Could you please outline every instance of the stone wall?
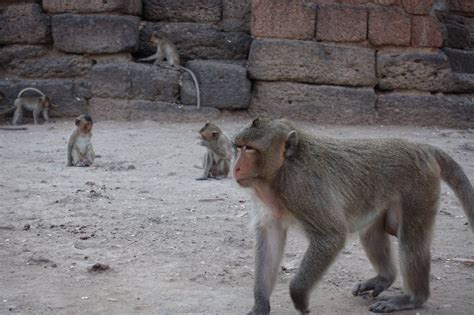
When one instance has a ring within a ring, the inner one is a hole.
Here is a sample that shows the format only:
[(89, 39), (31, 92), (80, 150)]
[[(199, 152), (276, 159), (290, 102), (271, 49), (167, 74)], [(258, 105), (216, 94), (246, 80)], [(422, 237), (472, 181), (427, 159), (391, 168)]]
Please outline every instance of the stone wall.
[[(20, 89), (31, 86), (37, 87), (51, 97), (53, 103), (59, 106), (52, 116), (72, 116), (87, 111), (98, 119), (186, 119), (191, 117), (214, 118), (222, 108), (230, 109), (247, 108), (250, 103), (251, 83), (246, 74), (246, 63), (251, 40), (249, 33), (250, 21), (250, 1), (228, 0), (100, 0), (78, 1), (73, 0), (13, 1), (5, 0), (0, 3), (0, 111), (10, 108)], [(195, 88), (189, 75), (185, 71), (164, 64), (157, 66), (136, 60), (154, 53), (155, 48), (150, 46), (149, 39), (153, 30), (172, 40), (176, 45), (184, 65), (194, 71), (200, 83), (203, 109), (196, 111)]]
[[(59, 107), (54, 114), (72, 116), (88, 110), (97, 118), (122, 119), (177, 119), (191, 117), (213, 119), (221, 109), (247, 109), (254, 115), (303, 119), (324, 123), (359, 124), (405, 124), (474, 127), (474, 6), (472, 0), (106, 0), (77, 1), (73, 0), (2, 0), (0, 4), (0, 111), (10, 107), (18, 92), (24, 87), (33, 86), (46, 92)], [(195, 88), (189, 74), (166, 64), (156, 66), (136, 61), (155, 52), (148, 39), (153, 31), (175, 42), (184, 65), (195, 72), (200, 83), (203, 109), (196, 111)]]

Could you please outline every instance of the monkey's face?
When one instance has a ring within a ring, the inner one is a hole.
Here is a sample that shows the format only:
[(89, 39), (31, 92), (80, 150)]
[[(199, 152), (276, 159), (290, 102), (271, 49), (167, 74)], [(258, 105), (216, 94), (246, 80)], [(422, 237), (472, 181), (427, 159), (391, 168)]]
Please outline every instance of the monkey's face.
[(42, 96), (40, 100), (42, 104), (43, 109), (44, 108), (49, 108), (50, 106), (50, 101), (49, 97), (45, 96), (43, 98)]
[(78, 116), (75, 120), (75, 125), (80, 129), (82, 133), (86, 133), (86, 134), (91, 132), (93, 126), (93, 122), (91, 117), (89, 115), (85, 114)]
[(236, 157), (234, 165), (234, 177), (240, 186), (245, 187), (251, 187), (261, 182), (270, 183), (277, 175), (285, 160), (285, 154), (287, 146), (287, 141), (284, 128), (275, 124), (271, 121), (257, 118), (252, 124), (240, 132), (234, 139), (234, 144), (236, 148)]
[(220, 128), (215, 125), (211, 123), (207, 122), (205, 125), (199, 132), (201, 139), (202, 142), (212, 142), (217, 141), (221, 133)]

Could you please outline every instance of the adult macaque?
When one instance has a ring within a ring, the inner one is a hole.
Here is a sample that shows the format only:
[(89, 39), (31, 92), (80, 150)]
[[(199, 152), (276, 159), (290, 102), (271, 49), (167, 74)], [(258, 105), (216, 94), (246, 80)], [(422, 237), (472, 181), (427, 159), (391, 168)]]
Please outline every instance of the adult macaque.
[(230, 170), (230, 166), (232, 155), (232, 151), (231, 144), (228, 138), (224, 135), (219, 127), (213, 123), (207, 122), (198, 133), (201, 135), (201, 144), (207, 148), (207, 151), (204, 157), (203, 166), (203, 176), (196, 179), (199, 180), (205, 180), (209, 178), (220, 179), (226, 178)]
[(189, 69), (185, 67), (180, 65), (180, 58), (175, 45), (168, 39), (164, 37), (160, 37), (156, 32), (153, 32), (150, 41), (156, 48), (156, 53), (148, 57), (139, 59), (139, 61), (154, 61), (153, 64), (156, 65), (163, 61), (165, 59), (171, 66), (175, 66), (189, 73), (191, 76), (194, 82), (196, 90), (197, 102), (197, 109), (200, 109), (201, 103), (199, 83), (194, 73)]
[(82, 114), (75, 119), (75, 124), (76, 126), (70, 137), (68, 142), (67, 153), (67, 166), (78, 166), (82, 167), (89, 166), (94, 162), (95, 154), (93, 150), (91, 142), (93, 122), (91, 117), (87, 114)]
[(440, 193), (440, 180), (445, 181), (459, 198), (473, 230), (474, 218), (474, 191), (468, 178), (459, 165), (443, 151), (429, 145), (412, 143), (397, 139), (361, 140), (340, 140), (308, 135), (284, 120), (256, 119), (236, 136), (234, 142), (238, 150), (234, 170), (234, 177), (240, 186), (250, 188), (263, 207), (256, 218), (255, 304), (250, 314), (268, 314), (270, 310), (269, 301), (283, 254), (288, 226), (293, 222), (299, 222), (309, 240), (309, 246), (303, 258), (296, 276), (290, 281), (290, 295), (296, 309), (303, 314), (309, 312), (309, 298), (311, 290), (327, 269), (344, 245), (348, 232), (359, 231), (362, 244), (377, 274), (374, 278), (356, 285), (352, 292), (355, 296), (370, 292), (375, 297), (392, 285), (395, 279), (396, 271), (390, 248), (389, 234), (398, 237), (399, 244), (401, 273), (403, 277), (406, 294), (379, 299), (369, 307), (370, 311), (383, 313), (420, 307), (429, 298), (430, 256), (431, 236)]
[[(41, 113), (46, 123), (49, 121), (48, 112), (50, 105), (51, 107), (50, 99), (44, 93), (39, 90), (35, 88), (30, 87), (21, 90), (18, 95), (14, 102), (14, 106), (1, 113), (0, 115), (4, 115), (9, 113), (15, 110), (13, 117), (12, 124), (16, 125), (21, 121), (23, 114), (23, 109), (28, 110), (33, 112), (34, 124), (38, 124), (39, 114)], [(22, 96), (25, 91), (32, 91), (36, 92), (40, 94), (40, 96)]]

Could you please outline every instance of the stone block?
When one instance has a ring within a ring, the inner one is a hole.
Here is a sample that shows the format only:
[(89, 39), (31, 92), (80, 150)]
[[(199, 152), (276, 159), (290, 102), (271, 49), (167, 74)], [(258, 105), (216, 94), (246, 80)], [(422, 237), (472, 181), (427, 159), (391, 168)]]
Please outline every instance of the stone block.
[(11, 45), (0, 48), (0, 68), (6, 68), (10, 62), (17, 61), (29, 58), (38, 57), (45, 55), (48, 51), (45, 46), (27, 45)]
[(52, 28), (55, 48), (62, 51), (73, 53), (90, 53), (88, 54), (101, 53), (133, 52), (138, 48), (139, 38), (139, 34), (140, 18), (133, 16), (99, 15), (89, 15), (61, 14), (53, 16), (52, 21)]
[(179, 73), (176, 69), (169, 67), (154, 66), (150, 64), (128, 63), (112, 63), (108, 64), (98, 64), (93, 67), (90, 73), (90, 79), (92, 86), (92, 95), (96, 97), (107, 98), (135, 99), (148, 100), (171, 102), (177, 102), (179, 93)]
[(367, 9), (354, 6), (321, 6), (318, 13), (316, 32), (316, 38), (323, 41), (350, 42), (365, 41), (367, 37), (367, 18), (368, 14)]
[(316, 12), (314, 8), (302, 0), (253, 0), (251, 12), (252, 16), (251, 21), (251, 34), (255, 37), (277, 38), (296, 39), (310, 39), (314, 37), (315, 33)]
[(442, 47), (443, 40), (447, 35), (445, 27), (435, 18), (426, 14), (425, 16), (412, 16), (412, 33), (411, 46), (420, 47), (436, 47), (434, 48)]
[(223, 0), (223, 5), (222, 19), (221, 26), (224, 31), (229, 32), (241, 32), (250, 33), (251, 5), (251, 0)]
[(140, 46), (138, 55), (139, 57), (151, 55), (156, 51), (156, 47), (152, 47), (149, 41), (152, 32), (156, 31), (159, 34), (171, 40), (176, 46), (181, 59), (185, 60), (198, 59), (247, 59), (249, 49), (252, 39), (248, 34), (240, 32), (223, 32), (217, 27), (209, 24), (189, 23), (145, 23), (143, 28), (140, 32)]
[(368, 38), (370, 43), (376, 46), (390, 45), (399, 46), (406, 46), (410, 45), (411, 23), (411, 17), (400, 9), (395, 7), (389, 7), (385, 8), (369, 9), (368, 28)]
[(378, 95), (377, 104), (377, 111), (378, 115), (377, 122), (379, 124), (409, 125), (422, 126), (435, 126), (457, 128), (474, 128), (474, 95), (454, 95), (450, 96), (440, 95), (419, 95), (395, 93)]
[(470, 50), (460, 50), (454, 49), (446, 48), (442, 50), (447, 56), (451, 67), (454, 72), (470, 73), (474, 75), (474, 51)]
[(86, 14), (91, 13), (114, 12), (133, 15), (141, 15), (142, 9), (142, 0), (90, 0), (86, 1), (68, 0), (43, 0), (42, 4), (45, 11), (53, 14), (64, 13), (79, 13)]
[(453, 89), (453, 79), (452, 74), (447, 57), (443, 53), (417, 52), (378, 52), (377, 57), (377, 75), (379, 78), (379, 88), (386, 90), (407, 89), (413, 89), (425, 91), (448, 91)]
[(202, 108), (198, 110), (193, 106), (187, 106), (163, 102), (136, 100), (124, 100), (100, 98), (95, 97), (90, 100), (90, 114), (97, 120), (148, 120), (168, 122), (203, 121), (215, 119), (219, 116), (219, 110), (214, 108)]
[(222, 0), (195, 0), (191, 1), (187, 0), (143, 0), (144, 19), (148, 21), (158, 21), (181, 22), (217, 22), (221, 20), (222, 10)]
[(75, 116), (85, 112), (87, 108), (87, 101), (75, 94), (74, 83), (72, 80), (0, 80), (0, 93), (6, 97), (2, 100), (0, 100), (0, 111), (11, 107), (18, 94), (23, 88), (30, 87), (35, 87), (50, 97), (52, 103), (59, 107), (52, 110), (52, 113), (57, 116)]
[(309, 120), (326, 124), (340, 123), (347, 124), (371, 123), (375, 118), (375, 106), (376, 96), (373, 89), (369, 88), (355, 88), (335, 86), (325, 86), (305, 84), (289, 82), (267, 82), (257, 81), (254, 87), (251, 104), (249, 110), (252, 115), (264, 116), (275, 118), (289, 118), (299, 120)]
[(51, 34), (51, 20), (49, 16), (43, 13), (40, 5), (35, 3), (23, 3), (25, 4), (10, 5), (0, 12), (0, 45), (9, 44), (44, 44), (51, 43), (52, 39)]
[(458, 13), (462, 15), (469, 16), (474, 16), (474, 1), (470, 0), (447, 0), (448, 9), (452, 12)]
[(469, 49), (471, 46), (471, 36), (469, 26), (465, 24), (465, 19), (453, 20), (455, 19), (446, 21), (447, 38), (444, 46), (453, 48), (462, 49)]
[(373, 49), (358, 47), (344, 47), (331, 44), (321, 44), (317, 42), (281, 40), (254, 40), (249, 55), (249, 76), (253, 79), (269, 81), (294, 81), (310, 83), (342, 85), (357, 86), (372, 86), (376, 85), (375, 68), (375, 53)]
[[(245, 67), (237, 64), (227, 63), (218, 61), (204, 60), (196, 60), (186, 63), (186, 66), (194, 72), (200, 85), (201, 99), (201, 105), (207, 107), (224, 108), (229, 109), (242, 108), (246, 108), (250, 105), (251, 83), (247, 76), (247, 72)], [(185, 74), (187, 78), (183, 83), (181, 91), (181, 102), (184, 104), (196, 104), (196, 95), (195, 86), (189, 74)]]
[(425, 15), (429, 14), (433, 6), (434, 2), (434, 0), (401, 0), (403, 8), (404, 8), (407, 13), (417, 15)]
[(92, 68), (92, 61), (85, 57), (76, 55), (55, 55), (53, 56), (47, 56), (38, 58), (20, 59), (15, 59), (15, 61), (11, 62), (9, 66), (9, 71), (21, 77), (32, 78), (70, 78), (85, 75)]
[(474, 18), (469, 18), (467, 19), (466, 20), (466, 25), (469, 30), (470, 34), (470, 41), (472, 46), (474, 46)]

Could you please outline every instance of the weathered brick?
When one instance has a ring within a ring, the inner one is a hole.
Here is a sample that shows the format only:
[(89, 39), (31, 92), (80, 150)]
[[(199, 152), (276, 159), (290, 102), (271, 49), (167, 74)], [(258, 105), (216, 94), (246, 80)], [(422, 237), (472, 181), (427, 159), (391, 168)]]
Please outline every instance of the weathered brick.
[(98, 64), (93, 67), (90, 73), (90, 80), (92, 84), (92, 95), (97, 97), (108, 98), (136, 99), (161, 101), (170, 102), (177, 102), (179, 91), (178, 78), (179, 80), (179, 73), (176, 69), (165, 66), (156, 66), (149, 64), (131, 63), (120, 63)]
[(9, 71), (21, 77), (34, 78), (68, 78), (85, 75), (89, 71), (92, 66), (92, 61), (82, 56), (72, 55), (62, 55), (46, 56), (38, 58), (20, 59), (16, 59), (9, 64)]
[(470, 0), (447, 0), (448, 9), (453, 12), (460, 13), (463, 15), (467, 15), (474, 16), (474, 1)]
[(402, 0), (402, 3), (403, 7), (407, 13), (412, 14), (419, 14), (417, 15), (429, 14), (433, 5), (434, 1), (435, 0)]
[(218, 109), (208, 107), (197, 110), (194, 106), (185, 106), (178, 104), (154, 101), (134, 100), (124, 100), (101, 98), (95, 97), (90, 100), (89, 110), (91, 115), (97, 120), (150, 120), (167, 122), (202, 121), (216, 119), (220, 113)]
[(339, 5), (337, 6), (321, 6), (318, 13), (316, 32), (316, 37), (318, 40), (333, 41), (347, 41), (351, 42), (356, 41), (364, 41), (367, 37), (367, 16), (368, 14), (367, 9), (353, 6), (345, 6)]
[(53, 109), (56, 116), (75, 116), (86, 111), (86, 100), (74, 93), (74, 84), (72, 80), (0, 80), (0, 93), (6, 97), (2, 100), (0, 100), (0, 111), (10, 107), (11, 107), (18, 94), (23, 88), (30, 87), (34, 87), (40, 90), (50, 97), (52, 103), (59, 107)]
[(223, 0), (222, 6), (223, 4), (222, 20), (221, 25), (223, 30), (227, 32), (231, 31), (242, 32), (250, 32), (250, 18), (251, 0)]
[(148, 21), (159, 21), (182, 22), (216, 22), (220, 21), (222, 12), (222, 0), (195, 0), (191, 1), (187, 0), (143, 0), (144, 19)]
[(321, 44), (317, 42), (309, 41), (275, 40), (254, 40), (249, 55), (248, 73), (251, 78), (259, 80), (274, 81), (294, 81), (312, 83), (357, 86), (372, 86), (376, 84), (375, 69), (375, 53), (373, 49), (358, 47), (343, 47), (331, 44)]
[[(186, 66), (194, 72), (200, 85), (201, 98), (202, 106), (220, 108), (246, 108), (250, 105), (251, 83), (247, 76), (247, 72), (245, 66), (220, 61), (206, 60), (195, 60), (187, 63)], [(184, 104), (196, 104), (196, 93), (194, 83), (189, 75), (186, 76), (189, 78), (184, 81), (181, 91), (181, 102)]]
[(411, 23), (411, 17), (398, 8), (390, 7), (391, 8), (375, 9), (371, 9), (369, 12), (368, 27), (368, 37), (371, 44), (378, 46), (387, 45), (406, 46), (410, 45)]
[(142, 10), (142, 0), (90, 0), (86, 1), (68, 0), (43, 0), (42, 3), (44, 10), (50, 13), (56, 14), (61, 13), (85, 13), (110, 12), (115, 12), (133, 15), (140, 15)]
[(387, 94), (379, 94), (377, 100), (377, 124), (384, 124), (408, 125), (423, 126), (435, 126), (457, 128), (474, 128), (474, 97), (471, 95), (450, 96), (438, 95), (421, 95), (393, 93)]
[(455, 72), (470, 73), (474, 74), (474, 50), (461, 50), (448, 48), (444, 48), (443, 51), (447, 56), (451, 67)]
[(175, 44), (180, 56), (183, 60), (202, 59), (247, 59), (249, 49), (252, 39), (250, 35), (242, 32), (224, 32), (218, 27), (205, 23), (156, 23), (146, 22), (140, 33), (140, 47), (137, 56), (139, 57), (151, 55), (156, 51), (156, 47), (152, 46), (149, 41), (151, 33), (155, 31), (169, 39)]
[(284, 38), (291, 39), (309, 39), (314, 38), (315, 30), (316, 11), (303, 0), (254, 0), (252, 3), (251, 34), (256, 37)]
[(443, 40), (447, 35), (445, 27), (435, 18), (426, 14), (425, 16), (412, 16), (412, 34), (411, 45), (417, 47), (442, 47)]
[(252, 115), (265, 116), (275, 118), (288, 118), (300, 120), (309, 120), (326, 124), (337, 123), (351, 124), (368, 123), (375, 119), (375, 103), (376, 97), (373, 89), (369, 88), (352, 88), (346, 87), (313, 85), (289, 82), (267, 82), (257, 81), (254, 87), (251, 105), (249, 109)]
[(413, 89), (425, 91), (449, 91), (453, 89), (453, 79), (451, 70), (446, 56), (442, 53), (416, 52), (378, 52), (377, 57), (377, 74), (379, 78), (379, 88), (387, 90), (406, 89)]
[(27, 4), (10, 5), (0, 12), (0, 44), (43, 44), (52, 42), (51, 31), (51, 22), (50, 17), (43, 13), (40, 5), (33, 3), (25, 3)]
[(46, 47), (39, 45), (11, 45), (0, 48), (0, 68), (6, 68), (10, 62), (19, 61), (29, 58), (38, 57), (45, 55), (48, 51)]
[(103, 15), (87, 15), (65, 14), (59, 14), (52, 17), (52, 28), (55, 48), (62, 51), (76, 53), (113, 53), (125, 51), (134, 51), (138, 48), (139, 40), (139, 32), (140, 18), (133, 16)]

